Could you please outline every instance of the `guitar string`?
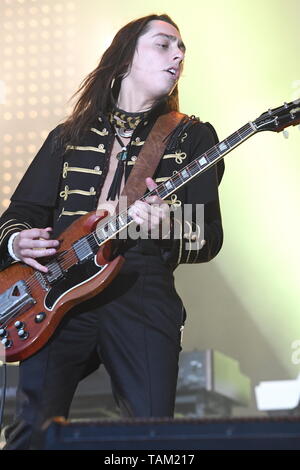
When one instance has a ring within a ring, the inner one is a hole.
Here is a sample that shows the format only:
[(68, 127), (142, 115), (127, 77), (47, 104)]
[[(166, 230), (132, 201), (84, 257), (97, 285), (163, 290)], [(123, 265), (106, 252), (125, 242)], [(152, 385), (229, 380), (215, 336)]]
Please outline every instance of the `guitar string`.
[[(61, 267), (63, 271), (67, 268), (72, 266), (72, 263), (69, 267), (69, 264), (75, 261), (77, 262), (78, 260), (75, 253), (73, 248), (69, 248), (63, 256), (62, 261), (53, 261), (48, 263), (48, 266), (57, 262), (60, 268)], [(246, 137), (249, 129), (249, 123), (237, 131), (231, 136), (225, 140), (233, 139), (233, 137), (238, 138), (239, 142), (241, 134), (242, 138)], [(124, 210), (124, 212), (112, 217), (101, 226), (95, 231), (97, 237), (99, 232), (105, 233), (104, 230), (112, 220), (116, 220), (124, 215), (129, 212)], [(26, 280), (30, 287), (33, 288), (41, 284), (37, 277), (35, 272), (33, 275)], [(152, 191), (147, 193), (144, 197), (148, 197), (148, 196), (156, 193), (160, 194), (161, 193), (160, 189), (166, 190), (164, 184), (160, 184), (156, 189)], [(171, 178), (176, 186), (176, 182), (179, 178), (182, 182), (183, 180), (179, 172)], [(85, 242), (82, 240), (77, 247), (78, 251), (81, 252), (84, 250), (84, 246)], [(201, 156), (199, 156), (184, 168), (191, 167), (196, 164), (198, 166), (197, 158), (200, 158)], [(94, 237), (93, 233), (91, 233), (84, 238), (89, 238)], [(209, 150), (212, 152), (213, 154), (216, 146)], [(47, 277), (47, 273), (41, 273), (41, 275)], [(94, 243), (99, 246), (95, 239)], [(101, 239), (100, 244), (105, 240)], [(55, 265), (51, 267), (55, 270)], [(58, 268), (57, 272), (59, 273), (60, 269)], [(203, 156), (205, 155), (208, 157), (207, 152)], [(107, 238), (111, 237), (110, 233)], [(243, 134), (246, 132), (245, 137)], [(127, 226), (128, 222), (124, 225)], [(235, 142), (232, 143), (235, 145)], [(183, 171), (184, 169), (180, 170)]]
[[(223, 140), (223, 142), (227, 141), (231, 151), (237, 143), (245, 138), (250, 136), (253, 131), (249, 126), (249, 124), (247, 124), (233, 134), (227, 138)], [(188, 165), (179, 172), (170, 178), (175, 182), (178, 178), (182, 181), (181, 172), (184, 170), (192, 168), (195, 164), (199, 169), (197, 160), (205, 156), (209, 159), (208, 153), (210, 152), (213, 157), (215, 157), (214, 153), (217, 149), (218, 144), (219, 145), (223, 143), (221, 142), (210, 149), (205, 153), (198, 157), (197, 157)], [(77, 258), (73, 248), (69, 248), (66, 253), (64, 253), (61, 265), (58, 261), (59, 266), (64, 267), (68, 267), (68, 264), (75, 260), (77, 263)], [(126, 211), (110, 218), (110, 219), (103, 224), (103, 226), (98, 229), (98, 232), (108, 226), (110, 220), (112, 219), (116, 220), (126, 214), (126, 222), (125, 227), (133, 220), (131, 219), (128, 223), (128, 218), (127, 216), (129, 208)], [(37, 278), (36, 273), (35, 273), (25, 280), (31, 289), (37, 286), (42, 287), (40, 282)], [(156, 188), (145, 195), (142, 199), (151, 195), (156, 194), (160, 195), (160, 189), (163, 188), (163, 191), (166, 191), (165, 185), (161, 184)], [(90, 238), (93, 247), (100, 246), (96, 239), (94, 235), (95, 232), (97, 237), (97, 230), (91, 233), (84, 237), (85, 239)], [(79, 251), (84, 250), (84, 239), (79, 244)], [(100, 245), (101, 245), (106, 239), (99, 239)], [(172, 193), (167, 190), (167, 193), (164, 197)], [(192, 173), (189, 178), (186, 182), (188, 182), (193, 175)], [(46, 276), (47, 274), (40, 273), (41, 276)], [(172, 192), (176, 189), (176, 183), (174, 187)], [(201, 169), (205, 172), (205, 166)], [(9, 319), (16, 315), (10, 315)], [(247, 134), (250, 129), (250, 135)], [(231, 146), (230, 140), (233, 141)], [(217, 158), (219, 152), (217, 150)], [(111, 236), (106, 237), (109, 239)], [(50, 263), (47, 265), (51, 265), (51, 261)], [(237, 140), (232, 140), (237, 138)], [(70, 267), (73, 265), (71, 263)], [(7, 320), (4, 322), (7, 323)], [(62, 254), (58, 254), (58, 256)], [(54, 267), (55, 270), (55, 264)]]
[[(132, 219), (128, 221), (128, 212), (131, 206), (121, 213), (112, 217), (101, 226), (93, 232), (84, 237), (84, 240), (79, 241), (77, 247), (77, 252), (84, 252), (86, 239), (90, 239), (90, 245), (92, 249), (97, 246), (101, 245), (106, 239), (98, 239), (97, 235), (107, 227), (111, 220), (116, 220), (123, 217), (126, 213), (126, 220), (125, 227), (121, 228), (122, 231), (132, 220)], [(52, 265), (52, 272), (54, 273), (60, 274), (61, 270), (70, 267), (78, 262), (73, 246), (67, 250), (62, 256), (62, 253), (58, 253), (58, 257), (63, 256), (61, 262), (55, 260), (49, 262), (46, 266)], [(189, 167), (189, 179), (184, 182), (188, 182), (193, 175), (190, 171), (196, 164), (196, 168), (199, 169), (199, 165), (198, 160), (205, 155), (210, 162), (208, 154), (210, 152), (211, 156), (215, 157), (216, 148), (219, 143), (200, 156), (195, 158), (194, 160), (179, 172), (174, 175), (170, 179), (174, 181), (175, 187), (172, 192), (176, 189), (176, 180), (184, 181), (181, 175), (181, 172)], [(33, 289), (37, 287), (43, 288), (39, 279), (38, 280), (38, 275), (42, 276), (43, 281), (51, 285), (51, 281), (45, 279), (48, 274), (37, 271), (25, 280), (29, 289)], [(233, 142), (233, 146), (242, 139), (248, 136), (247, 133), (244, 137), (243, 134), (249, 130), (249, 126), (246, 125), (227, 138), (227, 142), (234, 137), (237, 137), (237, 141)], [(162, 195), (160, 190), (166, 191), (165, 197), (171, 193), (166, 189), (164, 184), (158, 185), (158, 187), (144, 195), (142, 199), (154, 194)], [(8, 323), (16, 315), (15, 313), (8, 316), (2, 326)], [(216, 157), (218, 157), (219, 152), (217, 151)], [(107, 240), (112, 236), (108, 235)], [(200, 168), (205, 171), (205, 167)], [(96, 239), (94, 233), (96, 234), (97, 240)], [(56, 270), (57, 263), (58, 265)]]
[[(128, 224), (128, 215), (129, 208), (118, 215), (112, 217), (101, 226), (99, 227), (93, 232), (83, 238), (90, 238), (91, 241), (96, 244), (95, 247), (100, 245), (106, 240), (100, 239), (98, 243), (95, 239), (94, 232), (97, 236), (100, 231), (105, 234), (104, 230), (108, 225), (110, 223), (122, 217), (126, 214), (126, 220), (125, 227), (120, 229), (123, 230)], [(48, 266), (52, 263), (58, 263), (58, 266), (61, 267), (63, 271), (67, 268), (71, 267), (74, 261), (78, 262), (74, 248), (69, 248), (63, 255), (58, 252), (58, 259), (61, 255), (63, 260), (51, 261), (45, 265)], [(188, 168), (198, 164), (197, 160), (206, 155), (209, 161), (208, 152), (214, 153), (214, 151), (217, 151), (217, 157), (220, 156), (216, 148), (221, 143), (219, 143), (201, 155), (197, 157), (179, 172), (171, 177), (170, 177), (174, 182), (175, 187), (172, 192), (176, 189), (176, 184), (175, 182), (179, 180), (184, 181), (180, 173)], [(248, 136), (248, 131), (253, 129), (247, 124), (241, 128), (223, 141), (224, 143), (226, 140), (230, 148), (231, 146), (229, 140), (233, 141), (233, 146), (242, 139)], [(169, 194), (172, 194), (166, 190), (164, 183), (161, 183), (158, 187), (144, 195), (142, 199), (155, 194), (165, 197)], [(36, 272), (24, 281), (31, 287), (29, 288), (34, 288), (38, 286), (42, 287), (40, 282), (37, 278)], [(85, 246), (85, 241), (83, 240), (78, 243), (77, 249), (81, 253)], [(43, 273), (37, 270), (43, 277), (47, 277), (47, 273)], [(107, 240), (111, 238), (112, 234), (108, 234)], [(166, 191), (167, 191), (166, 195), (161, 194)], [(232, 140), (237, 138), (236, 143)], [(203, 172), (206, 168), (204, 166), (202, 170)], [(55, 265), (51, 268), (55, 270)], [(56, 271), (60, 273), (60, 268)], [(189, 175), (189, 180), (192, 175)], [(133, 221), (130, 219), (129, 223)]]
[[(247, 124), (233, 134), (222, 141), (227, 143), (229, 146), (231, 151), (237, 143), (241, 142), (243, 139), (250, 136), (253, 130), (254, 129), (249, 128), (249, 124)], [(188, 165), (175, 175), (170, 178), (175, 182), (178, 177), (182, 180), (180, 173), (188, 168), (186, 167), (192, 168), (195, 164), (197, 159), (202, 158), (202, 156), (206, 156), (209, 161), (208, 152), (213, 156), (215, 150), (217, 150), (217, 145), (220, 145), (220, 143), (210, 149), (205, 153), (201, 156), (197, 157)], [(62, 267), (67, 267), (73, 260), (77, 261), (76, 255), (73, 248), (69, 248), (63, 257), (61, 264), (57, 261), (58, 265)], [(35, 287), (35, 285), (41, 285), (37, 278), (36, 273), (35, 273), (25, 280), (29, 284), (30, 288)], [(161, 183), (156, 189), (148, 193), (143, 197), (147, 197), (155, 193), (160, 195), (159, 189), (163, 187), (164, 191), (166, 190), (165, 185)], [(100, 245), (97, 242), (93, 233), (86, 235), (85, 239), (90, 237), (92, 245), (92, 250), (95, 243), (95, 247)], [(287, 106), (284, 106), (276, 109), (276, 115), (283, 111), (288, 112)], [(98, 232), (103, 231), (107, 225), (111, 222), (106, 221), (104, 225), (98, 229)], [(121, 218), (123, 214), (128, 213), (128, 209), (122, 213), (114, 217), (114, 219)], [(265, 118), (261, 116), (254, 122), (256, 123)], [(79, 242), (79, 246), (78, 250), (81, 251), (84, 249), (84, 246), (80, 247), (81, 242)], [(129, 224), (126, 216), (126, 222), (125, 227)], [(101, 246), (105, 239), (99, 241)], [(190, 175), (189, 179), (185, 182), (188, 182), (193, 175)], [(234, 142), (232, 147), (230, 140)], [(174, 187), (172, 193), (176, 188), (176, 183)], [(248, 136), (247, 133), (250, 129), (250, 133)], [(39, 273), (45, 276), (48, 274)], [(202, 169), (203, 170), (207, 169), (204, 166)], [(51, 265), (52, 261), (47, 265)], [(98, 235), (96, 229), (96, 236)], [(84, 242), (82, 239), (82, 246)], [(245, 137), (243, 134), (246, 132)], [(58, 254), (58, 257), (62, 255)], [(270, 118), (271, 116), (273, 114), (270, 114)], [(109, 238), (111, 236), (108, 236), (108, 240)], [(73, 265), (71, 263), (70, 267)], [(290, 105), (291, 103), (287, 104)], [(55, 264), (54, 269), (55, 271)], [(56, 263), (56, 261), (53, 262)], [(218, 155), (218, 150), (217, 153)], [(168, 194), (168, 190), (167, 193)]]

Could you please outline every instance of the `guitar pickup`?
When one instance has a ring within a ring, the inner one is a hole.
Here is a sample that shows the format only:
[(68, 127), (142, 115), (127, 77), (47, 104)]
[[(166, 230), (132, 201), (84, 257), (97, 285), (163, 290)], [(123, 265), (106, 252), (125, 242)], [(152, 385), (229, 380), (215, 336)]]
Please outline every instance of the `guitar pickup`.
[(79, 261), (79, 262), (83, 262), (88, 259), (92, 258), (94, 255), (94, 253), (90, 245), (86, 239), (87, 238), (83, 238), (72, 244), (74, 245), (72, 245), (77, 257)]
[[(64, 273), (58, 261), (52, 261), (48, 263), (47, 264), (48, 272), (42, 275), (42, 277), (46, 278), (48, 282), (50, 285), (54, 282), (64, 277)], [(49, 289), (49, 287), (45, 285), (44, 288)]]

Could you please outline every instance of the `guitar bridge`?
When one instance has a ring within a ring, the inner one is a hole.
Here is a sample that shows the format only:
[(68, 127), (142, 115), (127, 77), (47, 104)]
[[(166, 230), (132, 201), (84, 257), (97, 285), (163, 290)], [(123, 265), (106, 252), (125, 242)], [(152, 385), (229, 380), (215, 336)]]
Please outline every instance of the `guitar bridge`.
[(21, 314), (30, 308), (34, 304), (36, 303), (32, 296), (30, 295), (29, 290), (25, 282), (26, 281), (21, 280), (5, 291), (4, 293), (0, 294), (0, 320), (1, 326), (17, 314)]

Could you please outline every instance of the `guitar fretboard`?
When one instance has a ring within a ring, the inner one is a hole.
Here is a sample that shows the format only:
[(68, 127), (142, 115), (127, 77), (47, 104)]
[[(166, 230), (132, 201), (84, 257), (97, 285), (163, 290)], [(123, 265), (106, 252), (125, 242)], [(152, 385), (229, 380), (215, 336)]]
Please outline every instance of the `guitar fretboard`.
[[(193, 178), (199, 175), (216, 163), (226, 154), (243, 142), (257, 131), (252, 122), (245, 125), (228, 137), (195, 159), (163, 183), (160, 184), (156, 189), (149, 192), (140, 200), (144, 200), (148, 196), (158, 195), (161, 199), (165, 199), (179, 188), (187, 183)], [(115, 216), (110, 217), (106, 222), (100, 221), (94, 234), (98, 246), (113, 237), (131, 223), (132, 219), (126, 210)]]
[(249, 123), (221, 142), (217, 144), (206, 152), (199, 156), (168, 180), (160, 185), (155, 190), (146, 195), (148, 196), (156, 194), (163, 199), (167, 197), (179, 188), (190, 181), (190, 180), (206, 170), (220, 160), (223, 156), (256, 132), (254, 126)]

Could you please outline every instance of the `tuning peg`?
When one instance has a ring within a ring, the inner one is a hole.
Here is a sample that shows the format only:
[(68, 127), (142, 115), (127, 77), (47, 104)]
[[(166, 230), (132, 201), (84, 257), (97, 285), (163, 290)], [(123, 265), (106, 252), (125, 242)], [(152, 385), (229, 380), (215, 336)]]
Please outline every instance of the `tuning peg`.
[(289, 132), (286, 130), (283, 131), (283, 136), (287, 139), (289, 136)]

